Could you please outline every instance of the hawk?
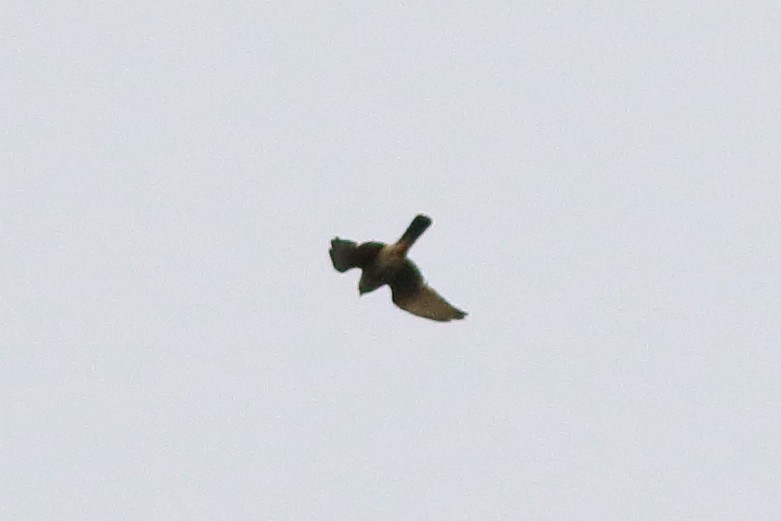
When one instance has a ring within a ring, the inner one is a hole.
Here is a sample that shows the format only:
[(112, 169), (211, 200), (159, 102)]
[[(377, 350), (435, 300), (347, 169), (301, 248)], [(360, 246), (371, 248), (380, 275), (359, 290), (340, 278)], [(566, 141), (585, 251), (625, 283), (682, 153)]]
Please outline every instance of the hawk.
[(363, 271), (358, 286), (360, 295), (373, 291), (386, 284), (391, 288), (392, 300), (399, 308), (421, 317), (443, 322), (464, 318), (467, 313), (455, 308), (425, 283), (417, 266), (406, 257), (408, 250), (428, 227), (432, 224), (432, 220), (424, 215), (417, 215), (399, 240), (393, 244), (386, 244), (378, 242), (366, 242), (359, 245), (355, 242), (341, 239), (337, 237), (332, 240), (329, 252), (334, 268), (341, 273), (353, 268), (359, 268)]

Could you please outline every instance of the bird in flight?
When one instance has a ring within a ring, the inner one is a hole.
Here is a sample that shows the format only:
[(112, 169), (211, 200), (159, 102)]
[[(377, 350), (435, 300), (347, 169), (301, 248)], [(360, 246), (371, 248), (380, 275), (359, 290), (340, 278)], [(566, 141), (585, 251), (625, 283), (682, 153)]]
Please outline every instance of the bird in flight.
[(421, 317), (444, 322), (456, 319), (462, 319), (468, 314), (453, 306), (426, 284), (418, 268), (406, 255), (409, 249), (427, 228), (432, 224), (432, 220), (424, 215), (417, 215), (399, 240), (393, 244), (386, 244), (379, 242), (366, 242), (359, 245), (355, 242), (341, 239), (337, 237), (332, 240), (329, 252), (334, 268), (341, 273), (356, 267), (362, 270), (359, 286), (359, 295), (373, 291), (386, 284), (391, 288), (392, 300), (399, 308)]

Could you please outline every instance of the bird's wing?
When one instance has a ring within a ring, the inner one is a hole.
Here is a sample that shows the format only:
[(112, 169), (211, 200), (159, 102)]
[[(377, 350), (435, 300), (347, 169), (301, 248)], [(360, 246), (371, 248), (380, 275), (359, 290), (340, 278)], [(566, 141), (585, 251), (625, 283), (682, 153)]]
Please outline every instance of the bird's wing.
[(399, 308), (421, 317), (444, 322), (456, 319), (464, 319), (466, 313), (454, 307), (425, 283), (417, 267), (411, 261), (406, 260), (405, 264), (389, 283), (392, 293), (392, 300)]
[(405, 244), (407, 249), (412, 246), (415, 242), (432, 223), (432, 220), (428, 217), (424, 215), (417, 215), (413, 220), (398, 242)]
[(374, 242), (364, 243), (359, 246), (355, 242), (341, 239), (337, 237), (332, 240), (329, 252), (334, 268), (341, 273), (355, 267), (362, 268), (376, 257), (378, 251), (382, 248), (383, 244)]

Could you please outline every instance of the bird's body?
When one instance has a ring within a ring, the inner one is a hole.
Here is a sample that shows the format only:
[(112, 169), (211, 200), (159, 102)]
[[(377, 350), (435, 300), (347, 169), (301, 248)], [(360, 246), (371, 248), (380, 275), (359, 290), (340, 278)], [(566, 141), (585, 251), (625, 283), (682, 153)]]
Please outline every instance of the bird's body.
[(392, 299), (397, 306), (413, 314), (438, 321), (447, 321), (464, 318), (466, 313), (452, 306), (425, 283), (417, 267), (406, 256), (409, 249), (420, 236), (432, 223), (431, 219), (422, 215), (417, 215), (400, 239), (395, 243), (366, 242), (359, 245), (352, 241), (335, 238), (331, 241), (330, 256), (335, 269), (341, 273), (355, 267), (360, 268), (362, 273), (359, 283), (359, 291), (360, 295), (373, 291), (386, 284), (391, 287)]

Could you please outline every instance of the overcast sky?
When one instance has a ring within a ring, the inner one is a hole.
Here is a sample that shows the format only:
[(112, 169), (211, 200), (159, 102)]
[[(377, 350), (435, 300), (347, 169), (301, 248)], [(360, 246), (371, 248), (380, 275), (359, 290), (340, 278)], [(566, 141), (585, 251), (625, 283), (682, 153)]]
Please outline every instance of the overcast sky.
[[(781, 6), (776, 2), (361, 2), (37, 2), (6, 0), (0, 10), (0, 518), (4, 520), (178, 520), (325, 521), (410, 520), (781, 520)], [(335, 273), (326, 254), (330, 238), (395, 241), (416, 213), (427, 213), (435, 222), (410, 252), (433, 287), (470, 316), (446, 325), (414, 317), (392, 306), (387, 288), (358, 298), (358, 272)]]

